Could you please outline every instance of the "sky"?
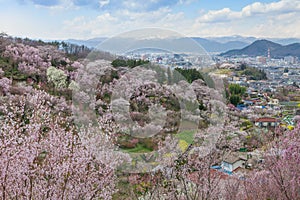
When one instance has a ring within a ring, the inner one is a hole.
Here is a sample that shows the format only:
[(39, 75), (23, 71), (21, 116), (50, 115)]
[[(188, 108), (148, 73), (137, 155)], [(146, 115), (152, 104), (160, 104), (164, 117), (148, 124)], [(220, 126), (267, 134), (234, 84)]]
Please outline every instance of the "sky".
[(235, 35), (261, 37), (275, 38), (300, 37), (300, 0), (207, 0), (94, 0), (0, 0), (0, 32), (4, 32), (12, 36), (25, 37), (36, 39), (88, 39), (98, 37), (112, 37), (127, 31), (146, 28), (160, 28), (175, 31), (185, 36), (202, 37), (214, 37)]

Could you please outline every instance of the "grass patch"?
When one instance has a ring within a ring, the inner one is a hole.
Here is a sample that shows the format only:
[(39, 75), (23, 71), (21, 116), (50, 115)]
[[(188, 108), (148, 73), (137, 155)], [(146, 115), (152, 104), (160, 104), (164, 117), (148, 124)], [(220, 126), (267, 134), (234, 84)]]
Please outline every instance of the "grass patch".
[(213, 73), (222, 75), (223, 74), (228, 75), (232, 73), (232, 70), (228, 69), (219, 69), (217, 70)]
[(122, 177), (118, 177), (119, 182), (118, 180), (117, 185), (118, 190), (114, 195), (113, 193), (112, 199), (115, 200), (122, 200), (131, 199), (130, 195), (130, 191), (132, 190), (133, 185), (128, 182), (127, 180), (127, 176), (120, 176)]
[(198, 128), (198, 124), (194, 122), (188, 121), (182, 121), (180, 125), (180, 130), (178, 131), (189, 131), (193, 129), (197, 129)]
[(138, 143), (135, 148), (129, 148), (127, 149), (123, 148), (122, 151), (128, 153), (145, 153), (152, 152), (153, 150), (149, 148), (148, 148), (143, 145), (139, 143)]
[(196, 132), (195, 130), (186, 130), (184, 131), (183, 131), (176, 135), (177, 138), (181, 140), (183, 140), (187, 142), (189, 144), (193, 143), (194, 137), (194, 136)]

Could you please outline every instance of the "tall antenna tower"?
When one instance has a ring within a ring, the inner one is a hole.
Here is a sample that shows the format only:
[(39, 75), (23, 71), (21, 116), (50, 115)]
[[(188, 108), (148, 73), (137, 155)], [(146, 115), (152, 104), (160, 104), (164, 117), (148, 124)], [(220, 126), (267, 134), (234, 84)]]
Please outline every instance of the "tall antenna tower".
[(268, 53), (267, 58), (270, 59), (271, 57), (270, 52), (270, 48), (268, 48)]

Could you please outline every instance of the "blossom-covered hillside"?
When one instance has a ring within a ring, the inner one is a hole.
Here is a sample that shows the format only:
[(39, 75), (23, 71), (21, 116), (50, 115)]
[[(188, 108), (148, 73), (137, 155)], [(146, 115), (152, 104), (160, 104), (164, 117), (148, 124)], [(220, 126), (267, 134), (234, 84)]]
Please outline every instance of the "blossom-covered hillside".
[[(0, 199), (196, 199), (300, 199), (300, 172), (297, 166), (300, 162), (299, 141), (299, 126), (290, 131), (279, 127), (273, 130), (254, 129), (251, 121), (261, 114), (252, 112), (248, 113), (237, 111), (234, 106), (228, 106), (229, 100), (225, 93), (227, 85), (217, 76), (213, 76), (214, 67), (201, 71), (197, 69), (171, 69), (143, 60), (131, 60), (84, 47), (60, 42), (47, 42), (1, 36), (0, 41)], [(236, 174), (222, 169), (224, 163), (238, 153), (237, 160), (245, 161)], [(230, 95), (234, 89), (231, 84)]]

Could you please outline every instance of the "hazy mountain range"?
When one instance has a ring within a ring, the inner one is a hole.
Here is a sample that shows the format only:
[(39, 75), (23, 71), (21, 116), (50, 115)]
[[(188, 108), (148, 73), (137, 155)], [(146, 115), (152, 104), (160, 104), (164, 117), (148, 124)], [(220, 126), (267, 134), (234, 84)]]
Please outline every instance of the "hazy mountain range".
[(220, 54), (222, 56), (232, 56), (241, 55), (254, 56), (252, 57), (259, 56), (266, 56), (268, 55), (268, 51), (270, 51), (270, 56), (274, 58), (281, 58), (287, 56), (295, 56), (300, 58), (300, 43), (294, 43), (286, 45), (284, 45), (267, 40), (256, 40), (251, 44), (241, 49), (230, 50), (224, 53)]
[[(262, 38), (251, 37), (235, 36), (227, 36), (225, 37), (209, 37), (205, 38), (197, 37), (191, 37), (196, 43), (201, 45), (206, 51), (210, 52), (214, 52), (218, 53), (225, 52), (235, 49), (242, 49), (246, 47), (256, 41)], [(95, 48), (96, 47), (108, 38), (101, 37), (103, 38), (95, 38), (86, 40), (82, 40), (70, 39), (64, 41), (67, 42), (80, 45), (84, 45), (91, 48)], [(150, 39), (138, 42), (143, 43), (147, 43), (147, 44), (151, 43), (156, 44), (160, 43), (160, 46), (169, 45), (172, 41), (176, 40), (180, 40), (181, 43), (186, 40), (189, 40), (189, 38), (179, 38), (175, 39)], [(263, 38), (271, 42), (277, 43), (280, 45), (286, 45), (294, 43), (300, 43), (300, 38)], [(118, 40), (113, 43), (118, 44)]]

